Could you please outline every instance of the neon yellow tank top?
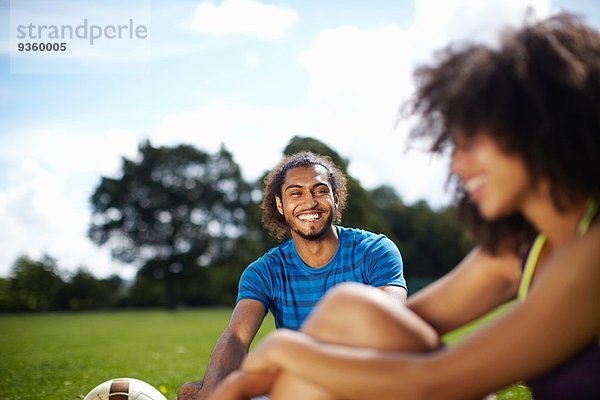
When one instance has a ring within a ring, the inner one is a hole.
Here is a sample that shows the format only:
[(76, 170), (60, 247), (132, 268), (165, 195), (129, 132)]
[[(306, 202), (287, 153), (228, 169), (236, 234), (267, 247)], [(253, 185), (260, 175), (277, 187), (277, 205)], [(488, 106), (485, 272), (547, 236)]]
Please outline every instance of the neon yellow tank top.
[[(523, 301), (526, 298), (531, 282), (534, 273), (542, 250), (546, 240), (545, 234), (538, 234), (527, 256), (523, 270), (523, 275), (520, 283), (517, 297), (519, 301)], [(598, 210), (598, 203), (594, 200), (590, 200), (584, 214), (577, 227), (577, 232), (580, 236), (586, 233), (594, 218)]]

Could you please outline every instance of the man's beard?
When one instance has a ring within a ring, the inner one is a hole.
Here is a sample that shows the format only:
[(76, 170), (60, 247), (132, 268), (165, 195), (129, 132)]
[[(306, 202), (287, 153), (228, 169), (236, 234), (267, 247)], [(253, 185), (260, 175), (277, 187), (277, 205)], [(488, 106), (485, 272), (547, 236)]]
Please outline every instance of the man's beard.
[(321, 239), (327, 232), (333, 223), (333, 217), (334, 219), (333, 213), (330, 213), (323, 227), (320, 231), (308, 233), (308, 234), (304, 233), (298, 229), (291, 227), (290, 229), (300, 236), (302, 238), (309, 241), (317, 241)]

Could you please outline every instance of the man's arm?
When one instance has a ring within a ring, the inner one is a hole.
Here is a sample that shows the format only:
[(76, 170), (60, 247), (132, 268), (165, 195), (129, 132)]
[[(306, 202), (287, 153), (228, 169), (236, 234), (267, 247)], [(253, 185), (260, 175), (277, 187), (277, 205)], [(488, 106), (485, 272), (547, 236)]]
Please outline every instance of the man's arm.
[(250, 344), (254, 338), (263, 321), (266, 311), (263, 304), (259, 301), (248, 299), (244, 299), (239, 301), (233, 311), (229, 324), (220, 336), (213, 350), (207, 366), (203, 382), (186, 383), (179, 389), (178, 400), (201, 400), (207, 398), (218, 384), (223, 380), (233, 371), (239, 368), (249, 349)]

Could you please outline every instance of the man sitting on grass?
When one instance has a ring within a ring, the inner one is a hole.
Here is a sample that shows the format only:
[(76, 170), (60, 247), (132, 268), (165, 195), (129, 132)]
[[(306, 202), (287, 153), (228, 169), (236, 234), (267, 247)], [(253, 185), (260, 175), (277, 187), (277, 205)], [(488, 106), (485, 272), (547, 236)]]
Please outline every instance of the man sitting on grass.
[(383, 235), (334, 225), (340, 222), (347, 196), (346, 177), (328, 158), (308, 152), (301, 152), (285, 157), (264, 179), (264, 195), (262, 203), (263, 226), (278, 239), (290, 238), (249, 265), (241, 276), (237, 301), (228, 325), (219, 338), (212, 352), (203, 382), (185, 383), (179, 390), (178, 400), (198, 400), (207, 398), (219, 382), (239, 367), (268, 311), (272, 312), (277, 328), (298, 329), (318, 301), (328, 289), (341, 282), (357, 282), (380, 288), (401, 305), (406, 301), (407, 292), (401, 256), (393, 242)]

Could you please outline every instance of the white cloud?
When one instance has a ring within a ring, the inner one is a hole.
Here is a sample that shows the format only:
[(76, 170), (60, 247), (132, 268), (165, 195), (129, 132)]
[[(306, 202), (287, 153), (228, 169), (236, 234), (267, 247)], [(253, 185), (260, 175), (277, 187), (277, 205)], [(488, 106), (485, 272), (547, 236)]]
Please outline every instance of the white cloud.
[(298, 22), (299, 16), (295, 10), (286, 7), (264, 4), (256, 0), (224, 0), (218, 7), (210, 1), (204, 1), (197, 8), (190, 20), (190, 28), (197, 32), (222, 36), (230, 34), (247, 35), (270, 40), (283, 38), (289, 28)]
[(365, 30), (354, 27), (343, 27), (321, 31), (313, 40), (309, 48), (300, 55), (300, 60), (310, 77), (312, 100), (334, 104), (342, 100), (343, 107), (348, 107), (352, 101), (352, 106), (360, 108), (385, 104), (386, 108), (396, 107), (399, 96), (409, 88), (411, 43), (410, 36), (397, 25), (389, 25), (378, 29)]
[(103, 276), (117, 272), (125, 272), (123, 276), (132, 276), (132, 269), (111, 261), (107, 250), (97, 248), (87, 239), (86, 234), (90, 216), (88, 201), (102, 174), (114, 175), (120, 164), (120, 157), (124, 155), (130, 156), (136, 153), (137, 141), (129, 132), (122, 130), (113, 130), (89, 137), (68, 126), (30, 129), (10, 136), (0, 148), (0, 160), (9, 165), (6, 187), (0, 191), (0, 239), (0, 275), (6, 276), (12, 263), (21, 254), (38, 257), (45, 253), (60, 260), (58, 264), (72, 270), (81, 265), (85, 265), (98, 275)]
[(413, 27), (416, 49), (420, 49), (430, 53), (430, 49), (436, 49), (453, 41), (474, 40), (495, 43), (499, 30), (512, 26), (520, 26), (525, 20), (528, 10), (533, 10), (535, 18), (542, 18), (548, 15), (550, 8), (550, 0), (510, 0), (502, 1), (456, 0), (439, 1), (433, 0), (415, 0), (415, 23)]
[(219, 102), (195, 111), (182, 112), (167, 115), (158, 129), (152, 136), (153, 145), (171, 145), (182, 142), (193, 144), (209, 152), (216, 152), (222, 143), (233, 153), (237, 162), (243, 167), (242, 171), (246, 179), (256, 179), (267, 169), (272, 167), (278, 160), (282, 150), (289, 138), (290, 127), (299, 127), (296, 123), (302, 111), (280, 108), (264, 107), (226, 102)]
[(119, 165), (121, 155), (131, 155), (137, 148), (136, 136), (131, 132), (125, 129), (116, 128), (101, 132), (90, 132), (88, 128), (75, 125), (52, 125), (50, 126), (32, 126), (14, 131), (3, 139), (4, 145), (0, 147), (0, 160), (18, 164), (21, 160), (29, 159), (39, 163), (42, 167), (55, 173), (66, 174), (97, 172), (105, 174), (113, 173)]

